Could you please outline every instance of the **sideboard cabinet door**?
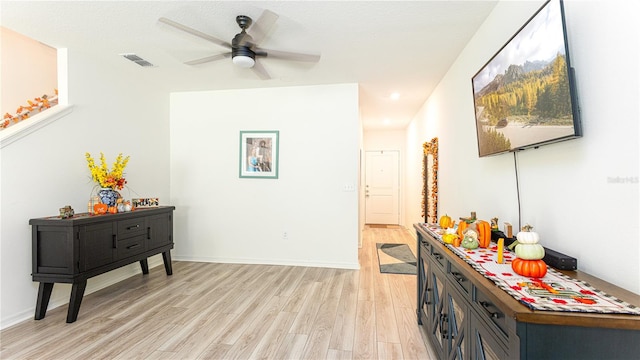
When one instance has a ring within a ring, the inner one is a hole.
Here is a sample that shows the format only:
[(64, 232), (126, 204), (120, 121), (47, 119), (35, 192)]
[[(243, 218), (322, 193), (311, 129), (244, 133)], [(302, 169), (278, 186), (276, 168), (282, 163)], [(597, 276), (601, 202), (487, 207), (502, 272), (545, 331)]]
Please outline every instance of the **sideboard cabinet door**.
[[(498, 360), (514, 358), (514, 356), (510, 356), (505, 348), (499, 336), (496, 336), (496, 332), (490, 331), (491, 327), (483, 323), (477, 315), (471, 312), (471, 329), (470, 333), (471, 337), (471, 358), (474, 360)], [(518, 349), (512, 349), (516, 351)]]
[(167, 245), (172, 242), (172, 213), (167, 213), (146, 217), (147, 227), (147, 249), (152, 249)]
[(105, 265), (110, 264), (114, 259), (117, 244), (116, 233), (114, 227), (116, 223), (110, 222), (92, 224), (81, 227), (80, 234), (80, 271), (87, 271)]

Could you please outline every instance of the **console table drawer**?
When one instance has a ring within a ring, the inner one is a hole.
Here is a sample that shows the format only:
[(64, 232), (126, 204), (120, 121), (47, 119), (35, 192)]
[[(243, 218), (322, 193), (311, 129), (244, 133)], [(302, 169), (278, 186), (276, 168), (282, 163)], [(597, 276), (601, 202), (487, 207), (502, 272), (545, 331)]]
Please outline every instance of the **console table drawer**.
[(430, 254), (431, 252), (431, 246), (428, 242), (424, 241), (420, 241), (419, 244), (421, 247), (421, 252), (423, 252), (425, 254)]
[(458, 290), (468, 298), (469, 298), (472, 291), (472, 284), (470, 280), (464, 275), (459, 271), (453, 263), (449, 263), (449, 268), (447, 272), (447, 276), (451, 279), (456, 286)]
[(133, 218), (135, 219), (122, 220), (117, 222), (117, 233), (119, 239), (144, 234), (146, 230), (145, 225), (145, 218)]
[(509, 334), (507, 323), (507, 319), (503, 311), (498, 308), (484, 293), (477, 288), (473, 288), (475, 289), (473, 296), (473, 305), (478, 311), (484, 319), (488, 322), (495, 324), (502, 332), (505, 337)]
[(432, 246), (431, 249), (430, 256), (435, 262), (442, 270), (446, 270), (445, 269), (447, 262), (446, 258), (445, 258), (444, 254), (441, 253), (442, 250), (438, 249), (437, 248)]
[(126, 239), (118, 241), (117, 248), (117, 255), (118, 259), (122, 259), (145, 252), (145, 236), (144, 235)]

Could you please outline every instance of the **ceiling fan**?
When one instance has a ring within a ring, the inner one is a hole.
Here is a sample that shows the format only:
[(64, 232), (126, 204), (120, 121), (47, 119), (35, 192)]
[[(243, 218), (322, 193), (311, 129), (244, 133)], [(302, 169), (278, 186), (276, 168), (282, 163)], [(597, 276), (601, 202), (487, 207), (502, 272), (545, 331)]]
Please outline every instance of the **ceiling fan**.
[[(240, 33), (236, 34), (230, 43), (199, 31), (164, 17), (159, 18), (159, 21), (173, 27), (209, 41), (213, 43), (231, 50), (231, 51), (185, 62), (185, 64), (194, 65), (210, 62), (231, 57), (234, 64), (244, 68), (251, 68), (262, 79), (271, 79), (270, 75), (261, 63), (256, 60), (260, 57), (266, 57), (285, 60), (289, 60), (309, 62), (317, 62), (320, 58), (320, 54), (309, 54), (268, 49), (259, 47), (268, 32), (278, 19), (278, 15), (266, 9), (255, 23), (249, 16), (243, 15), (238, 15), (235, 20), (241, 29)], [(251, 26), (251, 36), (247, 31)]]

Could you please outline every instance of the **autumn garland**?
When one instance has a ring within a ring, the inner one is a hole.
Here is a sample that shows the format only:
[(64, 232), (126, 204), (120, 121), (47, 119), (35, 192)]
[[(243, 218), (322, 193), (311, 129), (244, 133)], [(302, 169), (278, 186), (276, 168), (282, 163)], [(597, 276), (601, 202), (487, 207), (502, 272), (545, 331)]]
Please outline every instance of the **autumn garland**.
[(33, 101), (27, 100), (28, 105), (18, 107), (15, 115), (9, 114), (8, 112), (4, 114), (2, 121), (0, 121), (0, 131), (12, 125), (28, 118), (37, 112), (40, 112), (49, 108), (57, 103), (58, 99), (58, 90), (54, 88), (55, 94), (52, 98), (45, 94), (41, 97), (34, 98)]
[(100, 152), (100, 166), (96, 165), (94, 160), (88, 152), (85, 154), (89, 170), (91, 173), (92, 180), (99, 184), (100, 187), (121, 190), (127, 182), (124, 177), (123, 172), (130, 158), (130, 156), (123, 157), (122, 153), (119, 154), (113, 164), (111, 172), (109, 171), (104, 154)]

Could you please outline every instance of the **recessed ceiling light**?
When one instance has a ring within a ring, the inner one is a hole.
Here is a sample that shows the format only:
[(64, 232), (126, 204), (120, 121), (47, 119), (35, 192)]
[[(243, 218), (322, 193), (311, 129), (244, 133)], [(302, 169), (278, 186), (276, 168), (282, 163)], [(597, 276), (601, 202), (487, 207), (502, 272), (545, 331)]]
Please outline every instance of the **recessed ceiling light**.
[(400, 96), (401, 95), (397, 92), (393, 92), (392, 94), (391, 92), (390, 99), (393, 100), (398, 100)]
[(383, 124), (388, 125), (391, 123), (391, 120), (387, 118), (386, 118), (384, 119), (383, 120)]

